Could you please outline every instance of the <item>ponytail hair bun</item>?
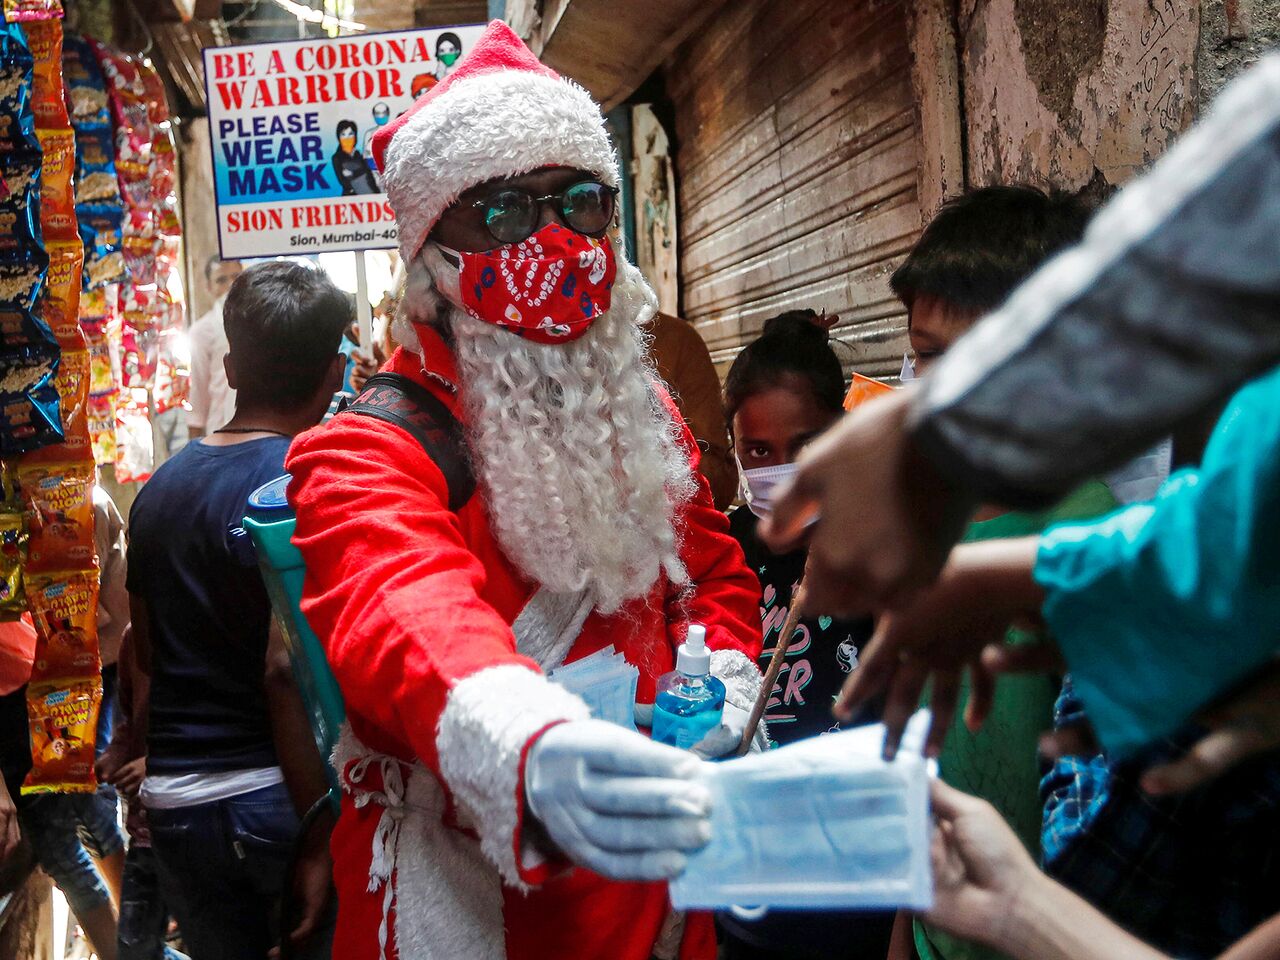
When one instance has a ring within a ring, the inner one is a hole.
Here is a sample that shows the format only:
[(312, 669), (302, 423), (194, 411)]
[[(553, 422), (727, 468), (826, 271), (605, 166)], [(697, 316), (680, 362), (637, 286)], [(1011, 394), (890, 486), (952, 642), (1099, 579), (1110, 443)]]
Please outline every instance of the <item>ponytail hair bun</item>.
[(747, 397), (798, 379), (803, 381), (820, 407), (836, 414), (843, 410), (844, 382), (842, 367), (829, 341), (829, 330), (839, 317), (816, 313), (812, 308), (786, 311), (765, 321), (761, 336), (742, 350), (734, 361), (726, 378), (725, 397), (726, 414), (730, 420)]

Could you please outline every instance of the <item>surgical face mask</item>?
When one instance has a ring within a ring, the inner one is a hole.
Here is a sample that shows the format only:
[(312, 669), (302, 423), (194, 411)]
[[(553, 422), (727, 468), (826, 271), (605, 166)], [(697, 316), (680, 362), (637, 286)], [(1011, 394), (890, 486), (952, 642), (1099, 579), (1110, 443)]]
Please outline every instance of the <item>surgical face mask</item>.
[(900, 382), (908, 382), (917, 379), (915, 368), (915, 363), (910, 351), (904, 353), (903, 362), (900, 377)]
[(928, 725), (928, 711), (920, 711), (910, 723), (896, 760), (887, 763), (880, 757), (885, 728), (879, 724), (803, 740), (762, 754), (704, 765), (699, 777), (712, 795), (711, 842), (690, 856), (686, 870), (669, 885), (674, 909), (733, 909), (745, 918), (761, 915), (762, 908), (927, 910), (933, 903), (928, 788), (930, 766), (918, 752)]
[(760, 519), (765, 519), (771, 513), (774, 490), (793, 477), (797, 471), (797, 464), (793, 462), (766, 467), (745, 469), (735, 454), (740, 480), (740, 494), (753, 514)]
[(450, 67), (457, 61), (461, 54), (455, 51), (449, 52), (442, 51), (438, 54), (438, 58), (446, 67)]
[(339, 146), (343, 152), (350, 153), (354, 150), (356, 143), (356, 138), (353, 136), (344, 136), (339, 138)]

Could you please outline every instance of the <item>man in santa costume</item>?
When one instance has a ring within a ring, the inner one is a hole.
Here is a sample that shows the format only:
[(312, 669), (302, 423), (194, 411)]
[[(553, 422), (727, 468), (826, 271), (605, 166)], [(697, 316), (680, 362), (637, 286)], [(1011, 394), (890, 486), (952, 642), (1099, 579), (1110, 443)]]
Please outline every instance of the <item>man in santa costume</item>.
[[(654, 295), (608, 234), (620, 176), (598, 107), (583, 90), (541, 65), (505, 25), (495, 21), (458, 69), (376, 136), (373, 147), (397, 221), (408, 280), (399, 350), (369, 386), (351, 410), (297, 439), (290, 456), (296, 537), (308, 570), (303, 609), (323, 643), (347, 703), (349, 725), (334, 756), (345, 794), (332, 845), (340, 911), (334, 957), (470, 960), (713, 958), (716, 944), (708, 916), (672, 914), (665, 883), (708, 838), (707, 793), (692, 780), (699, 759), (589, 715), (585, 702), (546, 678), (547, 671), (612, 646), (640, 671), (637, 701), (648, 704), (690, 622), (706, 624), (713, 672), (727, 684), (729, 702), (748, 709), (760, 687), (758, 588), (696, 468), (697, 448), (649, 363), (639, 327), (657, 308)], [(702, 754), (726, 752), (735, 731), (723, 727), (702, 743)]]

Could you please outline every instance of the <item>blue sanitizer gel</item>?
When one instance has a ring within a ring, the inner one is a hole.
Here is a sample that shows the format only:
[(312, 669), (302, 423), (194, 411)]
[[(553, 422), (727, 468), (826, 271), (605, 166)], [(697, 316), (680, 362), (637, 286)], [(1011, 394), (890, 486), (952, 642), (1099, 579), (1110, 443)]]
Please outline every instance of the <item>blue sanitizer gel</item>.
[(678, 648), (676, 669), (658, 679), (651, 736), (653, 740), (683, 749), (690, 749), (720, 724), (725, 698), (725, 685), (710, 673), (710, 654), (705, 645), (705, 626), (691, 623), (685, 643)]

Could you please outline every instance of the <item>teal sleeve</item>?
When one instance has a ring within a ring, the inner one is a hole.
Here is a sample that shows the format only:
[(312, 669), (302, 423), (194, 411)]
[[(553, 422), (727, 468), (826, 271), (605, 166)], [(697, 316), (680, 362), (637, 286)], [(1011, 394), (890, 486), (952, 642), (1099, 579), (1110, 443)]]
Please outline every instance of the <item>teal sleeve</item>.
[(1276, 655), (1280, 633), (1280, 373), (1279, 369), (1247, 386), (1233, 398), (1212, 436), (1200, 468), (1174, 474), (1151, 503), (1133, 505), (1093, 524), (1056, 526), (1042, 537), (1034, 576), (1046, 591), (1044, 614), (1063, 653), (1091, 721), (1106, 749), (1119, 757), (1152, 740), (1172, 733), (1197, 711)]

